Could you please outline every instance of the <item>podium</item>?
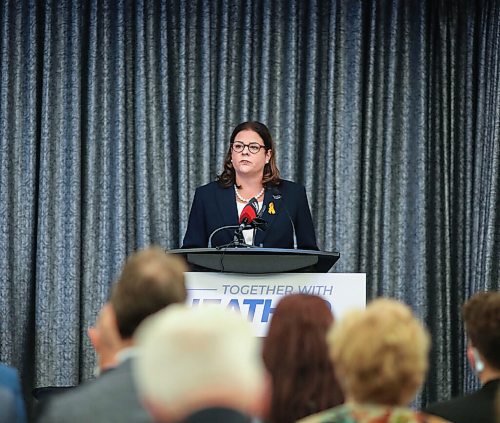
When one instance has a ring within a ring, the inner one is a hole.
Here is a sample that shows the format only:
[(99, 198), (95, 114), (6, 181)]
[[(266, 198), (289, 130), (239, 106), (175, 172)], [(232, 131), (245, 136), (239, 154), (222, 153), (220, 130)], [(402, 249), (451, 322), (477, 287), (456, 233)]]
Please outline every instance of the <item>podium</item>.
[(193, 307), (203, 304), (217, 304), (240, 313), (251, 322), (256, 336), (266, 336), (268, 324), (279, 300), (282, 296), (295, 293), (312, 294), (317, 295), (326, 300), (336, 318), (340, 318), (346, 311), (353, 307), (364, 307), (366, 303), (366, 273), (332, 273), (332, 268), (341, 255), (337, 252), (326, 252), (310, 250), (262, 248), (196, 248), (171, 250), (167, 252), (183, 256), (190, 266), (190, 271), (186, 273), (186, 285), (188, 293), (187, 305)]
[(190, 266), (191, 271), (213, 271), (231, 273), (256, 274), (285, 273), (295, 272), (306, 273), (326, 273), (330, 271), (341, 255), (337, 252), (327, 252), (312, 250), (265, 248), (194, 248), (172, 250), (168, 253), (181, 255)]

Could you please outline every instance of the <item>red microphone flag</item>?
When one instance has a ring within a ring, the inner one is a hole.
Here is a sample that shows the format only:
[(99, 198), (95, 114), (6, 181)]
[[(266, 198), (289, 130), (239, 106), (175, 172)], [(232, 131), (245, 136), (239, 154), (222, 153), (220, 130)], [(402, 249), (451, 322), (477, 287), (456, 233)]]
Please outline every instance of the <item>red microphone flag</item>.
[(239, 223), (242, 224), (242, 223), (249, 224), (257, 217), (258, 205), (258, 201), (254, 198), (252, 198), (244, 207), (240, 215), (239, 219)]

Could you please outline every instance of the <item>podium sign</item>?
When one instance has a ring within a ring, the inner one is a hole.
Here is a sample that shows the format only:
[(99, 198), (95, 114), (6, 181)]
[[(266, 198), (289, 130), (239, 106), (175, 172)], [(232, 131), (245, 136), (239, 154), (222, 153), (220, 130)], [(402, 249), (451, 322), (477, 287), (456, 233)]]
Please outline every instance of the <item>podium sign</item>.
[(293, 293), (304, 293), (315, 294), (325, 299), (330, 306), (336, 319), (340, 318), (349, 308), (364, 308), (366, 304), (366, 274), (362, 273), (290, 273), (268, 274), (245, 274), (210, 272), (186, 272), (186, 281), (188, 292), (188, 305), (195, 306), (202, 304), (220, 304), (230, 309), (236, 310), (251, 321), (256, 335), (261, 337), (265, 336), (275, 307), (282, 296)]

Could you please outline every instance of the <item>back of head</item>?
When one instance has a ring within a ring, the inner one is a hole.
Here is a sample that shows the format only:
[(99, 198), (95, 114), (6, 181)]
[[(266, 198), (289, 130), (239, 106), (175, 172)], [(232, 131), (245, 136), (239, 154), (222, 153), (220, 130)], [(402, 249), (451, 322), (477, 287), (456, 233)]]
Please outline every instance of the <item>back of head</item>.
[(187, 296), (184, 280), (184, 272), (188, 270), (183, 260), (176, 256), (167, 254), (161, 248), (152, 247), (138, 252), (130, 256), (124, 266), (118, 281), (114, 285), (110, 301), (115, 312), (119, 331), (122, 338), (131, 338), (139, 324), (148, 316), (174, 303), (181, 303), (185, 301)]
[(258, 342), (253, 333), (250, 323), (237, 314), (220, 307), (203, 307), (189, 308), (180, 305), (170, 307), (147, 319), (138, 330), (136, 341), (141, 351), (136, 364), (136, 374), (140, 395), (145, 399), (147, 404), (153, 404), (155, 409), (162, 409), (172, 420), (181, 419), (197, 410), (217, 406), (230, 408), (249, 413), (255, 412), (264, 394), (264, 369), (260, 358)]
[(333, 322), (333, 316), (329, 306), (324, 299), (314, 295), (300, 294), (292, 294), (282, 298), (275, 309), (263, 347), (263, 358), (267, 368), (272, 377), (273, 391), (269, 420), (275, 422), (293, 422), (303, 417), (334, 406), (343, 402), (343, 396), (335, 376), (333, 366), (329, 358), (326, 340), (326, 335)]
[(360, 403), (372, 403), (396, 406), (406, 405), (413, 397), (423, 382), (428, 365), (429, 337), (426, 331), (407, 306), (397, 301), (388, 299), (378, 299), (371, 302), (365, 310), (352, 311), (333, 327), (328, 336), (331, 358), (335, 364), (337, 373), (346, 396)]
[(500, 292), (481, 292), (473, 296), (463, 305), (462, 312), (467, 334), (472, 344), (482, 355), (491, 367), (500, 370)]

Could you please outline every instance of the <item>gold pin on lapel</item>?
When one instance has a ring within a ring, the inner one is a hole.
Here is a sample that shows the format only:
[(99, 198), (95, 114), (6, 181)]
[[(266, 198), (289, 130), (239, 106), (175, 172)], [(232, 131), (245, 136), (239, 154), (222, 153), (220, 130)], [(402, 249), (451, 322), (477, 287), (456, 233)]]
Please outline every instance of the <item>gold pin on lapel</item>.
[(274, 215), (276, 213), (275, 211), (274, 204), (275, 203), (271, 202), (268, 207), (268, 212), (270, 215)]

